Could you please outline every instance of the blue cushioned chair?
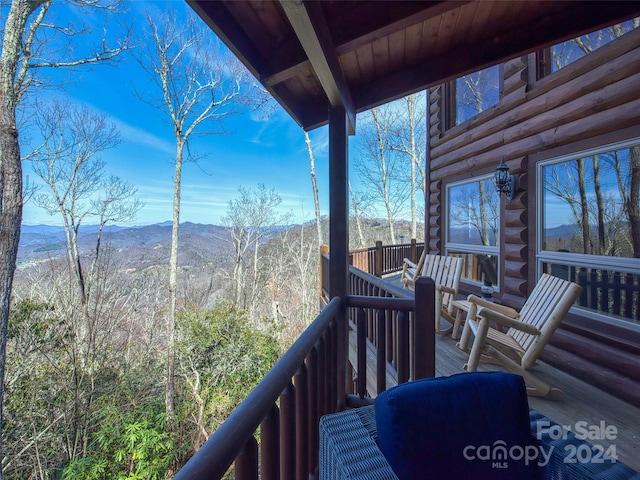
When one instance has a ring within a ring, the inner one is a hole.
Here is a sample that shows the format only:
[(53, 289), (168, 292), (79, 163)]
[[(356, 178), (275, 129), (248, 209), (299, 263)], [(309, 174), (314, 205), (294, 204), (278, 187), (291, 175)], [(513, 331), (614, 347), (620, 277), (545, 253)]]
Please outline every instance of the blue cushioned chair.
[[(512, 373), (465, 373), (464, 374), (418, 381), (401, 385), (380, 394), (373, 405), (357, 408), (323, 416), (320, 421), (319, 480), (362, 480), (485, 479), (596, 480), (640, 480), (640, 474), (614, 458), (603, 458), (600, 449), (577, 437), (570, 431), (558, 436), (559, 425), (534, 410), (527, 410), (528, 403), (522, 378)], [(530, 461), (525, 460), (527, 446), (537, 448), (528, 451)], [(582, 452), (584, 458), (576, 458), (576, 452)]]
[(499, 372), (462, 373), (449, 377), (430, 378), (400, 385), (381, 393), (375, 401), (375, 414), (379, 448), (400, 480), (428, 478), (433, 479), (514, 479), (525, 480), (537, 478), (537, 462), (526, 458), (525, 451), (534, 452), (536, 447), (531, 433), (526, 386), (521, 376)]

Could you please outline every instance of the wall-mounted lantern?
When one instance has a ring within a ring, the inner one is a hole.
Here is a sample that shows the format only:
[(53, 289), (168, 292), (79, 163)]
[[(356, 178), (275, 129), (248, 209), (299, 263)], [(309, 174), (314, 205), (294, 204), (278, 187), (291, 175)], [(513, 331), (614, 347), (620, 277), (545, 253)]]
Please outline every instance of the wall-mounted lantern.
[(504, 160), (503, 157), (496, 169), (494, 180), (497, 192), (505, 194), (506, 198), (510, 200), (514, 198), (516, 186), (516, 176), (509, 174), (509, 169)]

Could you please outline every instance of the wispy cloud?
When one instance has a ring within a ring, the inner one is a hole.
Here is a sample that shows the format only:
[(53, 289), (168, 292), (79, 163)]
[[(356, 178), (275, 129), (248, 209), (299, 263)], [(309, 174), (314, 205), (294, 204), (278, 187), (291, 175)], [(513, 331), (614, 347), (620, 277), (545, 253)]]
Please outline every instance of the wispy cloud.
[(116, 125), (123, 139), (127, 141), (171, 155), (175, 155), (176, 150), (175, 143), (138, 127), (133, 126), (117, 118), (112, 120)]

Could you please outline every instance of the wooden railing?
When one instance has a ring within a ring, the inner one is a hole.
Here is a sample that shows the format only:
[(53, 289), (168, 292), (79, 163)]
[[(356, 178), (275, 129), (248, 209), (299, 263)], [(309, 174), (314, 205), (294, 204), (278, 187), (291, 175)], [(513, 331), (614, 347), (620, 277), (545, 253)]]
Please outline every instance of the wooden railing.
[(408, 258), (416, 263), (424, 248), (424, 243), (417, 243), (415, 239), (411, 239), (411, 243), (394, 245), (382, 245), (382, 241), (377, 241), (375, 246), (357, 249), (349, 251), (350, 264), (359, 269), (370, 274), (380, 277), (384, 275), (400, 271), (403, 265), (403, 259)]
[(577, 302), (577, 306), (607, 315), (616, 317), (636, 324), (640, 323), (640, 275), (636, 272), (625, 272), (612, 269), (600, 268), (596, 266), (576, 266), (572, 265), (544, 263), (543, 270), (558, 277), (572, 281), (582, 286), (583, 290)]
[[(433, 376), (435, 371), (435, 352), (434, 315), (435, 287), (430, 279), (420, 279), (416, 284), (415, 300), (410, 293), (386, 284), (374, 276), (352, 267), (350, 271), (350, 294), (344, 300), (337, 298), (329, 299), (321, 313), (257, 386), (178, 473), (175, 478), (179, 480), (221, 479), (235, 461), (235, 479), (314, 479), (318, 472), (318, 426), (321, 415), (336, 411), (339, 405), (355, 406), (367, 402), (366, 384), (367, 380), (366, 352), (371, 343), (379, 354), (376, 363), (381, 373), (390, 365), (398, 370), (398, 381)], [(348, 365), (338, 365), (339, 335), (345, 335), (347, 330), (338, 327), (344, 308), (357, 324), (357, 364), (353, 373), (358, 385), (356, 394), (339, 399), (338, 370)], [(328, 254), (325, 250), (321, 256), (321, 269), (328, 269)], [(379, 378), (376, 382), (378, 393), (386, 388), (386, 382)]]
[[(394, 368), (397, 375), (397, 383), (404, 383), (408, 381), (435, 375), (435, 285), (432, 279), (422, 278), (416, 282), (415, 293), (389, 284), (374, 276), (351, 267), (350, 272), (350, 290), (352, 294), (348, 296), (349, 318), (355, 328), (356, 339), (355, 392), (362, 399), (372, 391), (379, 393), (387, 389), (387, 373), (389, 365)], [(367, 341), (375, 349), (376, 369), (375, 389), (367, 389)]]

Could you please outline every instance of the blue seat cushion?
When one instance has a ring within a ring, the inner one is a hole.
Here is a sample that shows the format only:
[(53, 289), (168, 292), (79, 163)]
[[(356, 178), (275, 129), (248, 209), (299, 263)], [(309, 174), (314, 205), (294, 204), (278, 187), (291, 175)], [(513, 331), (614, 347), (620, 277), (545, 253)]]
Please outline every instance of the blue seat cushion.
[(421, 479), (514, 479), (525, 480), (537, 478), (537, 458), (529, 460), (526, 454), (533, 455), (537, 447), (530, 429), (529, 410), (525, 384), (521, 376), (499, 372), (476, 372), (420, 380), (400, 385), (381, 393), (374, 402), (379, 448), (400, 480)]

